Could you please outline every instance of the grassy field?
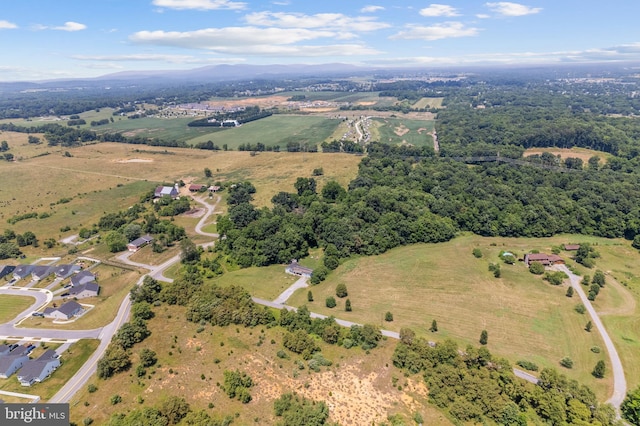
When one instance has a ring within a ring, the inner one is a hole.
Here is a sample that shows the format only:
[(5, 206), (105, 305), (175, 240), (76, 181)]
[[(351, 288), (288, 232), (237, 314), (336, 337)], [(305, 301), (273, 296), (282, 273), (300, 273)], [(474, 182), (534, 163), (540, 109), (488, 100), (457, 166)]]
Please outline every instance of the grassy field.
[[(486, 239), (474, 236), (464, 236), (444, 244), (401, 247), (380, 256), (355, 259), (345, 262), (322, 283), (311, 288), (316, 301), (307, 303), (307, 289), (298, 290), (287, 303), (294, 306), (306, 304), (314, 311), (362, 323), (370, 323), (396, 331), (407, 325), (432, 340), (451, 338), (463, 344), (477, 344), (481, 329), (489, 330), (489, 350), (514, 362), (521, 359), (533, 361), (542, 367), (559, 367), (558, 362), (564, 356), (570, 356), (576, 364), (572, 370), (561, 369), (567, 375), (593, 387), (602, 400), (607, 398), (611, 388), (611, 379), (596, 380), (589, 374), (597, 361), (605, 358), (605, 354), (595, 354), (590, 351), (591, 346), (603, 346), (600, 335), (583, 331), (588, 318), (573, 311), (578, 299), (565, 297), (566, 286), (554, 287), (528, 272), (521, 262), (512, 266), (502, 264), (502, 279), (495, 279), (487, 269), (489, 262), (498, 262), (499, 250), (509, 250), (521, 256), (528, 250), (538, 249), (544, 251), (568, 241), (585, 242), (586, 238), (575, 236), (562, 236), (549, 239)], [(621, 286), (609, 285), (595, 304), (598, 309), (622, 313), (603, 317), (606, 324), (611, 324), (614, 341), (623, 358), (630, 387), (639, 383), (638, 367), (640, 360), (637, 310), (624, 302), (630, 293)], [(338, 283), (346, 283), (353, 309), (350, 313), (344, 312), (344, 300), (339, 298), (337, 308), (329, 309), (324, 306), (325, 297), (332, 296)], [(596, 262), (604, 269), (612, 254), (629, 248), (620, 241), (590, 239), (598, 244), (603, 257)], [(470, 255), (473, 247), (479, 247), (485, 255), (481, 260)], [(628, 253), (635, 262), (628, 259), (629, 267), (637, 268), (638, 253)], [(439, 333), (427, 331), (433, 319), (438, 321)], [(387, 322), (382, 319), (386, 311), (393, 312), (394, 322)]]
[(32, 304), (34, 303), (34, 298), (26, 296), (11, 296), (5, 295), (0, 298), (0, 323), (4, 323), (15, 318), (19, 314), (26, 309)]
[(569, 149), (563, 148), (532, 148), (525, 150), (522, 157), (525, 157), (537, 154), (539, 155), (545, 152), (551, 153), (555, 156), (559, 156), (563, 159), (569, 158), (569, 157), (582, 159), (585, 167), (587, 167), (588, 161), (591, 157), (596, 156), (600, 158), (600, 165), (606, 164), (611, 155), (607, 153), (583, 148), (574, 147)]
[[(32, 394), (40, 396), (43, 401), (50, 399), (66, 382), (72, 376), (73, 376), (95, 350), (99, 344), (98, 340), (88, 339), (83, 339), (72, 345), (61, 356), (62, 365), (46, 380), (41, 383), (37, 383), (27, 388), (23, 387), (18, 381), (15, 375), (7, 379), (0, 379), (0, 390), (14, 392)], [(39, 348), (34, 351), (34, 356), (38, 356), (39, 351), (44, 348)], [(54, 349), (59, 345), (48, 345), (48, 349)]]
[(188, 139), (188, 143), (192, 145), (210, 140), (221, 148), (225, 143), (229, 149), (236, 149), (240, 144), (247, 143), (253, 144), (262, 143), (267, 146), (279, 145), (281, 150), (286, 150), (287, 143), (292, 142), (317, 145), (329, 138), (335, 128), (339, 124), (339, 120), (334, 120), (319, 116), (288, 115), (280, 114), (244, 124), (242, 126)]
[(188, 141), (199, 136), (207, 135), (218, 131), (217, 129), (206, 127), (188, 127), (187, 124), (195, 119), (194, 117), (184, 118), (174, 118), (168, 119), (151, 117), (147, 117), (136, 119), (128, 119), (125, 117), (119, 117), (112, 123), (93, 128), (96, 132), (103, 133), (108, 132), (110, 133), (119, 132), (128, 137), (138, 136), (158, 138), (163, 140), (172, 141)]
[[(9, 163), (0, 161), (0, 173), (3, 177), (3, 183), (0, 187), (0, 224), (0, 230), (7, 226), (6, 220), (16, 215), (33, 212), (51, 214), (47, 218), (22, 220), (10, 227), (20, 234), (28, 230), (36, 233), (40, 241), (49, 238), (60, 239), (76, 233), (82, 226), (89, 227), (105, 214), (126, 208), (139, 200), (140, 196), (161, 182), (172, 183), (181, 179), (206, 183), (203, 177), (203, 168), (208, 167), (215, 173), (210, 182), (236, 180), (251, 180), (257, 188), (256, 204), (260, 206), (270, 205), (271, 197), (281, 190), (292, 191), (296, 177), (310, 176), (314, 168), (323, 168), (324, 175), (316, 178), (320, 187), (332, 178), (346, 186), (356, 175), (359, 158), (350, 155), (297, 153), (262, 153), (251, 157), (248, 152), (215, 152), (187, 149), (169, 149), (106, 143), (68, 149), (73, 157), (64, 157), (59, 153), (32, 158), (39, 153), (46, 152), (47, 147), (26, 144), (26, 135), (12, 133), (11, 152), (25, 160)], [(66, 249), (56, 248), (48, 250), (42, 246), (25, 252), (29, 257), (66, 254)], [(68, 224), (72, 229), (61, 233), (60, 228)]]
[[(335, 363), (318, 373), (298, 369), (293, 363), (301, 357), (289, 352), (290, 359), (279, 359), (276, 354), (282, 347), (283, 330), (276, 328), (259, 327), (247, 329), (233, 326), (224, 328), (200, 325), (186, 322), (184, 308), (164, 305), (156, 309), (156, 317), (149, 321), (150, 337), (132, 349), (133, 369), (107, 380), (90, 379), (99, 388), (93, 394), (83, 388), (71, 402), (71, 421), (81, 424), (86, 417), (92, 418), (95, 424), (105, 424), (111, 414), (149, 406), (158, 406), (167, 395), (183, 396), (195, 410), (203, 409), (216, 418), (238, 413), (232, 424), (275, 424), (277, 420), (273, 413), (273, 401), (283, 393), (294, 391), (308, 398), (326, 401), (330, 408), (331, 420), (346, 425), (380, 424), (391, 414), (399, 413), (408, 425), (414, 411), (419, 410), (428, 425), (450, 425), (447, 419), (434, 408), (426, 403), (427, 392), (420, 379), (407, 378), (389, 362), (395, 345), (393, 341), (383, 341), (381, 347), (372, 350), (368, 356), (359, 348), (347, 349), (321, 344), (323, 356)], [(245, 405), (236, 400), (229, 399), (218, 385), (223, 383), (223, 371), (236, 369), (245, 372), (252, 378), (254, 385), (250, 390), (252, 401)], [(147, 375), (140, 379), (135, 376), (135, 368), (138, 363), (137, 355), (143, 347), (157, 351), (158, 365), (147, 370)], [(113, 406), (109, 401), (113, 395), (120, 395), (123, 401)], [(398, 384), (404, 387), (402, 391), (397, 389)]]
[(414, 103), (412, 107), (417, 109), (428, 108), (442, 108), (442, 103), (444, 99), (445, 98), (435, 98), (423, 97), (418, 101)]
[(372, 123), (371, 132), (372, 140), (377, 140), (384, 143), (395, 144), (406, 143), (417, 146), (433, 146), (433, 137), (428, 133), (433, 131), (434, 127), (434, 120), (421, 120), (398, 118), (373, 118)]

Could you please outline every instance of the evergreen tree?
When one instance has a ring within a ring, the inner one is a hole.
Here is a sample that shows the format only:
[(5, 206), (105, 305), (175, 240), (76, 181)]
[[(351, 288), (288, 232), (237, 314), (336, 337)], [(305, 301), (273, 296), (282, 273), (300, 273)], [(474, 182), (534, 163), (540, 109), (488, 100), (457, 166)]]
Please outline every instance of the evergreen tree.
[(309, 290), (307, 294), (307, 298), (308, 302), (313, 302), (314, 300), (313, 296), (312, 291)]
[(588, 332), (590, 332), (592, 329), (592, 322), (590, 321), (589, 320), (585, 326), (585, 330)]
[(592, 375), (596, 378), (603, 378), (605, 374), (605, 364), (603, 360), (599, 360), (595, 366), (592, 372)]
[(486, 345), (488, 341), (488, 333), (486, 330), (482, 330), (480, 337), (479, 342), (481, 345)]
[(351, 312), (352, 310), (350, 299), (347, 299), (345, 303), (345, 311), (347, 312)]
[(436, 332), (438, 331), (438, 327), (437, 322), (434, 318), (431, 325), (431, 326), (429, 330), (432, 332)]
[(566, 294), (566, 297), (573, 297), (574, 291), (573, 287), (568, 287)]

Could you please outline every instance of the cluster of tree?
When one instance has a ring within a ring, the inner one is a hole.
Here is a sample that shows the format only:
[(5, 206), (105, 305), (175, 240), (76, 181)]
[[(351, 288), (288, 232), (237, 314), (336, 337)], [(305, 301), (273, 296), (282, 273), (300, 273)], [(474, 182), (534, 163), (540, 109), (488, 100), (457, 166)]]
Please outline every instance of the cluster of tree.
[[(112, 415), (108, 421), (107, 426), (126, 426), (143, 425), (166, 426), (181, 424), (181, 425), (194, 426), (202, 425), (213, 426), (230, 426), (233, 422), (233, 416), (228, 416), (223, 419), (217, 419), (213, 418), (204, 410), (200, 410), (194, 411), (189, 404), (184, 398), (175, 396), (167, 396), (156, 406), (145, 406), (144, 408), (134, 409), (126, 413), (117, 413)], [(85, 418), (85, 424), (91, 424), (86, 422)]]
[(542, 369), (537, 385), (516, 378), (507, 360), (494, 358), (486, 348), (468, 347), (461, 352), (453, 341), (447, 340), (432, 347), (425, 339), (416, 339), (409, 333), (401, 333), (401, 341), (397, 346), (393, 356), (394, 365), (411, 373), (423, 373), (428, 387), (430, 400), (459, 421), (481, 423), (489, 421), (501, 424), (524, 425), (529, 423), (546, 422), (553, 424), (577, 424), (598, 423), (602, 425), (612, 425), (615, 421), (615, 411), (611, 406), (599, 404), (594, 393), (588, 387), (580, 385), (551, 369)]
[(353, 141), (349, 140), (337, 141), (339, 140), (334, 140), (330, 142), (322, 142), (320, 146), (321, 146), (322, 152), (327, 153), (335, 153), (339, 152), (354, 153), (364, 153), (364, 148), (360, 145)]
[(382, 337), (380, 330), (371, 324), (366, 324), (362, 326), (355, 325), (350, 328), (343, 328), (337, 325), (333, 317), (312, 319), (307, 306), (301, 306), (295, 311), (281, 310), (278, 324), (290, 332), (285, 337), (285, 347), (293, 352), (302, 354), (304, 359), (310, 359), (313, 353), (319, 349), (311, 335), (319, 336), (325, 343), (342, 345), (347, 348), (359, 345), (366, 350), (375, 348)]
[(592, 268), (595, 264), (595, 260), (601, 255), (588, 243), (582, 243), (574, 256), (574, 260), (579, 263), (588, 268)]
[(278, 426), (321, 426), (326, 424), (329, 416), (329, 410), (326, 404), (322, 401), (318, 402), (307, 399), (294, 393), (285, 393), (274, 401), (274, 412), (277, 417), (281, 418), (278, 423)]
[(157, 212), (159, 216), (175, 216), (188, 211), (191, 209), (190, 202), (188, 197), (181, 197), (177, 199), (173, 199), (168, 196), (164, 196), (164, 197), (157, 199), (155, 203), (153, 203), (153, 209)]
[(113, 122), (113, 118), (109, 119), (108, 119), (104, 118), (106, 119), (94, 120), (90, 122), (91, 127), (95, 127), (108, 124), (111, 122)]
[(2, 241), (2, 236), (0, 236), (0, 259), (18, 258), (23, 254), (16, 243), (8, 241)]
[(249, 142), (241, 143), (236, 150), (240, 151), (244, 151), (265, 152), (263, 151), (272, 152), (280, 152), (280, 146), (278, 145), (271, 146), (267, 146), (260, 142), (253, 144)]
[(606, 280), (605, 275), (602, 270), (597, 270), (589, 283), (589, 276), (587, 275), (584, 276), (582, 282), (583, 285), (590, 285), (587, 298), (591, 301), (594, 301), (602, 288), (605, 286)]
[(622, 404), (620, 408), (621, 409), (622, 417), (633, 425), (637, 425), (640, 424), (640, 387), (633, 390), (628, 392), (625, 399)]
[(7, 141), (5, 140), (4, 140), (0, 142), (0, 152), (5, 152), (9, 150), (10, 149)]
[(257, 106), (250, 106), (241, 111), (228, 112), (216, 114), (211, 117), (196, 120), (188, 123), (188, 127), (225, 127), (223, 123), (227, 120), (234, 120), (241, 124), (247, 123), (271, 116), (273, 113), (272, 111), (262, 110)]
[(31, 213), (27, 213), (13, 216), (6, 221), (10, 224), (14, 224), (21, 221), (33, 218), (37, 218), (39, 213), (35, 212), (29, 212)]
[[(212, 142), (211, 140), (207, 140), (209, 141), (199, 143), (195, 145), (195, 148), (199, 149), (208, 150), (212, 150), (216, 151), (220, 150), (220, 147)], [(225, 143), (224, 145), (224, 149), (226, 152), (227, 148), (227, 146)]]
[(252, 398), (248, 390), (253, 386), (253, 382), (250, 376), (245, 373), (238, 370), (231, 371), (226, 369), (224, 372), (224, 378), (223, 389), (229, 398), (233, 399), (236, 398), (244, 404), (249, 403)]
[(27, 231), (22, 234), (16, 234), (12, 229), (5, 229), (3, 233), (0, 236), (0, 259), (3, 259), (20, 256), (21, 254), (19, 247), (31, 246), (38, 247), (38, 240), (35, 234), (31, 231)]
[(71, 119), (67, 121), (67, 125), (70, 126), (77, 126), (84, 125), (86, 124), (86, 120), (82, 119)]

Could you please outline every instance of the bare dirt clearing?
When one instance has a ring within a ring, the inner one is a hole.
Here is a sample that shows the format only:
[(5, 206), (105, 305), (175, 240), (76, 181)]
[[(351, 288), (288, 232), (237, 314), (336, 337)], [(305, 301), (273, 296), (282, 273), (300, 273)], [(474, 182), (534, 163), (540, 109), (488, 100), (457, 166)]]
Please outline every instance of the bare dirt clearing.
[(154, 161), (153, 159), (131, 158), (133, 159), (126, 159), (114, 160), (114, 162), (119, 163), (150, 163)]

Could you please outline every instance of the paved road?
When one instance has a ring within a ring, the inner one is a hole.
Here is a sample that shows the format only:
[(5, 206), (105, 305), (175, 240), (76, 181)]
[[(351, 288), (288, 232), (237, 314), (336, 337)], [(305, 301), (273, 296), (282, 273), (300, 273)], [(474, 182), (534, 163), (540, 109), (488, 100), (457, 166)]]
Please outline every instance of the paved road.
[(627, 386), (622, 363), (615, 347), (610, 337), (596, 311), (587, 297), (580, 283), (580, 277), (572, 273), (566, 265), (557, 265), (556, 268), (566, 273), (569, 277), (571, 285), (580, 297), (581, 301), (586, 308), (596, 328), (601, 335), (610, 358), (612, 369), (614, 383), (614, 387), (612, 395), (607, 402), (614, 406), (619, 414), (620, 406), (626, 395)]
[(297, 281), (278, 296), (273, 302), (277, 304), (284, 304), (291, 296), (295, 291), (299, 289), (308, 287), (308, 278), (304, 277), (300, 277)]

